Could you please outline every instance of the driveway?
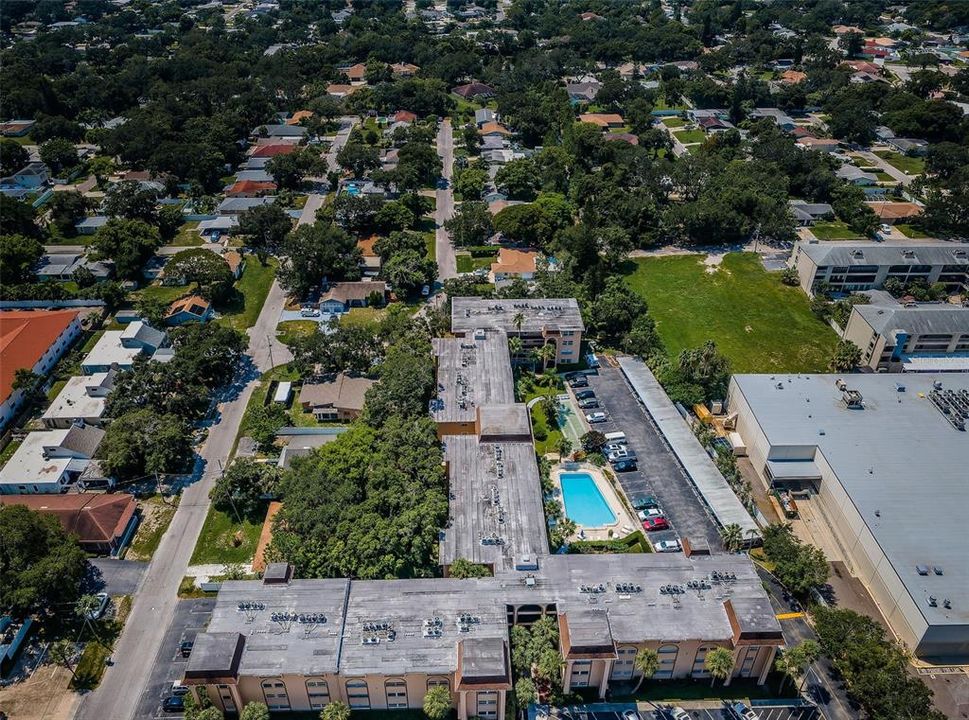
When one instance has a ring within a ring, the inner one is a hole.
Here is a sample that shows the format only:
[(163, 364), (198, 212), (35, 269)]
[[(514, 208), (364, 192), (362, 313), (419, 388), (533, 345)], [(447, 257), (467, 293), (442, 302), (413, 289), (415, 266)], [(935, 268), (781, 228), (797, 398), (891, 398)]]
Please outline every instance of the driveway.
[(296, 223), (297, 227), (304, 225), (311, 224), (315, 222), (316, 213), (323, 205), (326, 195), (318, 193), (313, 193), (308, 195), (307, 200)]
[(868, 162), (872, 165), (891, 176), (894, 180), (900, 183), (904, 186), (908, 185), (916, 179), (916, 176), (909, 175), (899, 170), (882, 158), (869, 151), (859, 151), (857, 154), (864, 158)]
[(436, 142), (438, 153), (441, 159), (443, 167), (442, 176), (447, 182), (447, 187), (436, 191), (435, 232), (436, 248), (439, 282), (457, 276), (455, 252), (449, 236), (443, 224), (454, 215), (454, 203), (453, 190), (451, 186), (453, 159), (453, 137), (450, 118), (445, 118), (439, 128)]
[(134, 595), (139, 586), (148, 566), (147, 562), (106, 558), (94, 558), (88, 561), (89, 573), (87, 580), (90, 584), (90, 592), (107, 592), (110, 596), (129, 595)]
[(680, 537), (705, 538), (714, 553), (721, 548), (719, 534), (714, 523), (695, 494), (678, 461), (653, 423), (626, 383), (619, 369), (609, 366), (604, 357), (599, 355), (601, 364), (598, 375), (588, 375), (589, 387), (594, 390), (604, 412), (608, 415), (608, 422), (595, 425), (595, 429), (604, 433), (623, 431), (626, 435), (629, 446), (637, 453), (639, 470), (615, 474), (629, 500), (638, 496), (654, 495), (660, 503), (673, 529), (648, 533), (650, 540), (656, 541)]
[(179, 648), (183, 640), (194, 641), (195, 636), (207, 626), (215, 603), (214, 599), (178, 600), (171, 622), (165, 631), (161, 646), (150, 667), (150, 675), (147, 685), (138, 702), (136, 716), (140, 719), (172, 717), (161, 710), (161, 702), (171, 695), (170, 689), (175, 681), (181, 679), (188, 660), (182, 657)]
[(327, 325), (331, 319), (338, 318), (338, 315), (323, 313), (315, 317), (304, 317), (299, 310), (282, 310), (279, 318), (279, 322), (294, 321), (315, 321), (319, 323), (321, 331), (325, 331)]

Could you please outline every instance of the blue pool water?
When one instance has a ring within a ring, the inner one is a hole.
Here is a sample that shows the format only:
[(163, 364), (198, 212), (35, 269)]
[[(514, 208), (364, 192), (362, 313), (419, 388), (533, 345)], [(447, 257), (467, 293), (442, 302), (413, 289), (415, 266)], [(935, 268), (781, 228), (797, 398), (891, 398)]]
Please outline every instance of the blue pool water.
[(571, 519), (579, 525), (587, 527), (599, 527), (617, 522), (616, 518), (598, 488), (592, 476), (586, 472), (574, 472), (572, 473), (562, 473), (560, 477), (566, 516)]
[(346, 193), (351, 196), (355, 196), (360, 194), (360, 188), (353, 184), (347, 184), (346, 187)]

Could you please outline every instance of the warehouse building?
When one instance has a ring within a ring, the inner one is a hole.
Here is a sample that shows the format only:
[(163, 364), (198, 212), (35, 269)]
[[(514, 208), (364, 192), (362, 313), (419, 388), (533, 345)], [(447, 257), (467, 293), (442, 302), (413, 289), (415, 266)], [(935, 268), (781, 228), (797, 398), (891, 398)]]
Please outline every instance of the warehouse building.
[(734, 375), (728, 391), (728, 407), (754, 467), (767, 484), (806, 489), (852, 573), (864, 582), (893, 631), (914, 654), (924, 657), (969, 658), (969, 558), (966, 552), (966, 509), (969, 505), (969, 377), (961, 374), (861, 375), (777, 375)]

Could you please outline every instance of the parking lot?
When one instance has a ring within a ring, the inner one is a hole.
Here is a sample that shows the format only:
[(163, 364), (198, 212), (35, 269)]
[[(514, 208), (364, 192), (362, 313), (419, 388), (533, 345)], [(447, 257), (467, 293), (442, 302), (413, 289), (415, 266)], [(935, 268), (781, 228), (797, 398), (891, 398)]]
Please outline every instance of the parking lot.
[(173, 620), (167, 631), (160, 651), (153, 664), (150, 678), (146, 689), (139, 702), (138, 709), (135, 716), (139, 718), (172, 718), (174, 714), (164, 712), (161, 708), (162, 701), (170, 695), (173, 682), (181, 678), (187, 662), (182, 656), (179, 649), (180, 643), (185, 640), (194, 641), (195, 636), (207, 626), (215, 603), (215, 599), (185, 599), (178, 602)]
[[(602, 704), (560, 707), (552, 711), (547, 717), (563, 720), (671, 720), (673, 705), (641, 703), (638, 710), (634, 704)], [(757, 705), (753, 707), (760, 720), (819, 720), (821, 716), (817, 708), (812, 706), (779, 705)], [(736, 716), (726, 706), (697, 708), (685, 701), (679, 706), (686, 711), (692, 720), (736, 720)], [(541, 720), (543, 714), (548, 712), (546, 708), (532, 708), (529, 713), (529, 720)], [(708, 706), (713, 703), (702, 703)]]
[(626, 434), (628, 446), (636, 452), (638, 471), (615, 473), (630, 502), (639, 496), (652, 495), (656, 497), (664, 511), (671, 527), (669, 531), (654, 531), (649, 533), (649, 539), (653, 542), (681, 537), (704, 538), (714, 551), (721, 547), (717, 528), (699, 499), (676, 458), (623, 377), (620, 369), (609, 366), (600, 356), (601, 367), (596, 374), (588, 375), (589, 388), (595, 392), (601, 408), (585, 412), (606, 412), (608, 421), (593, 425), (594, 429), (604, 433), (621, 431)]

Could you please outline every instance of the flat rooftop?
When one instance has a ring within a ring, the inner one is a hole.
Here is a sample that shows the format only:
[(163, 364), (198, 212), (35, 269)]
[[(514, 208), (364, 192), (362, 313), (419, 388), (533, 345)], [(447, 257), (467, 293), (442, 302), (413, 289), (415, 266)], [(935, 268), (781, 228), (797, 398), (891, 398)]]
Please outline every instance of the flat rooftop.
[(89, 376), (79, 376), (71, 377), (41, 417), (45, 419), (100, 418), (104, 412), (107, 400), (106, 395), (97, 396), (88, 394), (88, 387), (95, 387), (100, 388), (107, 380), (109, 373), (96, 373)]
[(434, 354), (437, 361), (437, 395), (431, 402), (431, 416), (437, 422), (475, 422), (477, 415), (476, 411), (479, 406), (514, 403), (514, 381), (505, 331), (491, 329), (480, 338), (436, 338), (432, 340)]
[[(240, 633), (246, 638), (238, 670), (245, 675), (314, 674), (339, 671), (343, 675), (400, 674), (417, 667), (430, 674), (451, 672), (457, 668), (459, 640), (508, 638), (507, 607), (555, 602), (559, 611), (584, 620), (591, 608), (605, 613), (616, 643), (731, 639), (733, 632), (724, 602), (730, 600), (745, 632), (774, 633), (780, 638), (781, 629), (750, 560), (740, 554), (688, 558), (678, 554), (622, 554), (591, 556), (557, 555), (540, 558), (538, 571), (497, 570), (496, 577), (458, 580), (442, 578), (364, 581), (337, 579), (291, 581), (288, 585), (265, 585), (260, 581), (230, 581), (222, 584), (207, 633)], [(325, 615), (325, 623), (272, 620), (272, 613)], [(436, 622), (441, 635), (424, 633), (426, 621)], [(682, 586), (683, 593), (669, 594), (660, 590), (668, 585)], [(240, 610), (239, 603), (256, 603), (258, 610)], [(700, 588), (687, 587), (693, 581), (702, 581)]]
[(959, 265), (969, 269), (969, 250), (963, 244), (938, 240), (877, 241), (842, 241), (798, 242), (797, 246), (819, 266), (916, 265)]
[(880, 335), (894, 335), (896, 330), (912, 335), (941, 334), (957, 334), (964, 333), (969, 337), (969, 308), (945, 303), (901, 305), (890, 306), (882, 305), (856, 305), (853, 309)]
[[(966, 510), (969, 506), (969, 433), (958, 431), (929, 399), (937, 381), (946, 390), (969, 392), (969, 376), (962, 374), (907, 374), (855, 374), (843, 376), (848, 388), (862, 393), (861, 408), (849, 410), (843, 402), (836, 375), (734, 375), (732, 383), (745, 399), (772, 448), (774, 464), (782, 464), (783, 447), (795, 450), (798, 458), (823, 459), (833, 472), (929, 624), (964, 624), (969, 622), (969, 603), (966, 599), (969, 582), (969, 556), (966, 552)], [(920, 576), (915, 566), (939, 567), (945, 574)], [(926, 599), (930, 593), (940, 599), (938, 608), (928, 606)], [(942, 607), (944, 597), (953, 600), (953, 609)]]
[[(448, 464), (450, 497), (449, 504), (449, 525), (442, 533), (440, 548), (441, 563), (447, 565), (460, 558), (501, 568), (513, 568), (515, 561), (527, 556), (533, 558), (549, 555), (540, 478), (534, 448), (530, 442), (496, 443), (480, 442), (475, 435), (444, 436), (445, 460)], [(495, 537), (502, 539), (500, 544), (494, 542)]]
[[(545, 331), (585, 331), (578, 303), (574, 298), (554, 299), (520, 299), (498, 300), (473, 297), (452, 298), (451, 324), (453, 332), (466, 332), (481, 328), (497, 328), (509, 333), (539, 333)], [(516, 319), (520, 314), (522, 318), (520, 331)]]
[(143, 349), (139, 347), (126, 347), (122, 345), (122, 337), (126, 331), (114, 331), (110, 330), (104, 332), (91, 350), (82, 361), (82, 366), (103, 367), (109, 367), (115, 364), (122, 368), (131, 366), (136, 358), (143, 353)]
[(29, 432), (22, 443), (0, 470), (0, 485), (24, 485), (52, 483), (58, 480), (71, 464), (71, 457), (45, 457), (45, 447), (59, 447), (69, 432), (68, 428), (46, 431)]

